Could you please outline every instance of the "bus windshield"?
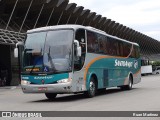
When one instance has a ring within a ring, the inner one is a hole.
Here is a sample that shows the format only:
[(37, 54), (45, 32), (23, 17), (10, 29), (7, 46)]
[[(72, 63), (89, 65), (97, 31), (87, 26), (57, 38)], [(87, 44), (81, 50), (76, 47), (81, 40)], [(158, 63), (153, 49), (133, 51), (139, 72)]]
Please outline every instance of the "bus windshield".
[(23, 72), (30, 72), (28, 73), (35, 72), (58, 72), (71, 71), (72, 65), (71, 67), (72, 51), (73, 32), (73, 30), (55, 30), (53, 31), (49, 31), (33, 33), (28, 34), (27, 37), (24, 48), (23, 63)]

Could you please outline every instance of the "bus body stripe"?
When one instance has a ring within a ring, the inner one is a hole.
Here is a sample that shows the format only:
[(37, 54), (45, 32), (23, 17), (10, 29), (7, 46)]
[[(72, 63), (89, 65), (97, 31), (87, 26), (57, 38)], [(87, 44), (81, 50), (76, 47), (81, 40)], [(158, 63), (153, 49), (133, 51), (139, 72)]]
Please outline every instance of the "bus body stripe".
[[(129, 83), (128, 78), (129, 77), (126, 77), (124, 81), (124, 85), (128, 85), (128, 81)], [(135, 74), (133, 74), (134, 77), (139, 75), (137, 74), (140, 74), (141, 70), (142, 69), (138, 70)]]
[(97, 57), (90, 61), (85, 68), (84, 77), (84, 85), (86, 85), (86, 79), (88, 71), (88, 70), (92, 64), (96, 62), (98, 60), (106, 58), (128, 58), (128, 56), (126, 57), (112, 56), (101, 56)]
[(135, 76), (136, 76), (141, 73), (141, 69), (137, 71), (134, 75)]

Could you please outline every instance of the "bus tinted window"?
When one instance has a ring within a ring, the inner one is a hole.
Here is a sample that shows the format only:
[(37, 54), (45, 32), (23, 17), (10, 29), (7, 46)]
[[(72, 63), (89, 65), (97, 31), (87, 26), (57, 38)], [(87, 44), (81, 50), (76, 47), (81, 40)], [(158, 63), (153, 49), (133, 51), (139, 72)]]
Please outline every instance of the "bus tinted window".
[(95, 53), (97, 53), (99, 49), (98, 50), (98, 46), (97, 35), (95, 33), (88, 31), (87, 34), (87, 44), (88, 52)]
[(123, 52), (124, 57), (127, 57), (130, 53), (130, 52), (132, 45), (128, 43), (123, 43), (123, 47), (124, 53)]
[(115, 56), (116, 54), (116, 56), (120, 56), (120, 52), (119, 41), (115, 39), (115, 43), (114, 44), (116, 52)]
[(120, 56), (120, 46), (119, 41), (113, 38), (108, 38), (108, 47), (109, 55), (118, 56)]
[(133, 46), (131, 55), (130, 56), (131, 58), (135, 58), (136, 56), (136, 50), (135, 46)]
[(140, 53), (139, 48), (140, 47), (133, 45), (132, 53), (131, 53), (130, 57), (133, 58), (139, 58), (140, 56), (139, 51)]
[(98, 34), (98, 42), (99, 46), (98, 44), (99, 48), (99, 53), (102, 54), (108, 54), (108, 50), (107, 47), (108, 49), (107, 41), (107, 37), (106, 37), (103, 35)]
[(136, 52), (134, 53), (136, 54), (135, 58), (139, 58), (140, 56), (140, 50), (138, 46), (136, 46), (135, 49)]
[(120, 56), (124, 56), (124, 51), (123, 42), (119, 41), (119, 50)]
[[(118, 56), (125, 57), (129, 56), (133, 58), (138, 58), (139, 56), (139, 48), (138, 46), (134, 46), (132, 52), (131, 52), (132, 46), (132, 44), (125, 42), (122, 41), (115, 38), (114, 38), (107, 36), (101, 34), (88, 31), (87, 34), (87, 41), (88, 39), (87, 44), (88, 52), (93, 53), (103, 54), (113, 56)], [(131, 53), (131, 55), (130, 55), (130, 51)]]

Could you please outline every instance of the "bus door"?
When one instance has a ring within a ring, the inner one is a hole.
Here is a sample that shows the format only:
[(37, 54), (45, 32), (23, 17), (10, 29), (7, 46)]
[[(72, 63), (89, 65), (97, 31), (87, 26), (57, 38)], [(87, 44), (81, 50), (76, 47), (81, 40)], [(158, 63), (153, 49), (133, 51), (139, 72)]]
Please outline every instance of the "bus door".
[[(84, 87), (83, 84), (84, 86), (84, 75), (85, 69), (83, 67), (85, 62), (86, 50), (86, 45), (85, 30), (83, 29), (78, 29), (75, 34), (75, 41), (76, 39), (79, 43), (81, 47), (81, 53), (82, 51), (81, 57), (78, 57), (74, 54), (74, 70), (73, 69), (74, 73), (73, 76), (73, 80), (75, 80), (76, 91), (82, 91)], [(77, 52), (75, 50), (75, 44), (74, 46), (74, 53)]]

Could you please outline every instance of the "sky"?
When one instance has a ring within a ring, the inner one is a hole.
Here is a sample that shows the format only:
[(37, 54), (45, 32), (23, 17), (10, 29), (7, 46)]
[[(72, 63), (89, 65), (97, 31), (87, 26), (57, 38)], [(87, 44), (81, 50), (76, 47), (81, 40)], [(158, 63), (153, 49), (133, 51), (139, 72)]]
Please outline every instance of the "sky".
[(76, 3), (78, 7), (79, 6), (83, 6), (85, 10), (86, 9), (90, 9), (92, 12), (96, 12), (96, 13), (108, 18), (108, 19), (112, 19), (112, 20), (131, 28), (135, 30), (151, 37), (159, 41), (160, 41), (160, 0), (69, 0), (70, 3)]

